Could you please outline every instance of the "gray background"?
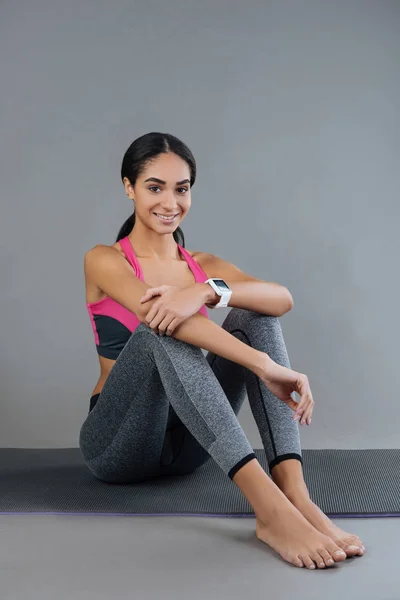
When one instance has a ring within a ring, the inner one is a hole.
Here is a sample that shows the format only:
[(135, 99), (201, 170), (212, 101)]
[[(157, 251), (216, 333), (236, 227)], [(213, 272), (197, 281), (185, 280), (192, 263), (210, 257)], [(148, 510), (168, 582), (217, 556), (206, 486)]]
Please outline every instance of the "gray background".
[[(77, 447), (80, 427), (88, 412), (90, 394), (100, 373), (85, 299), (83, 256), (95, 243), (113, 244), (120, 226), (133, 210), (118, 176), (123, 154), (133, 139), (149, 131), (167, 131), (184, 139), (197, 159), (198, 179), (192, 191), (192, 207), (182, 226), (188, 249), (213, 252), (255, 276), (287, 286), (294, 297), (294, 309), (280, 319), (293, 368), (308, 374), (315, 401), (312, 427), (301, 427), (303, 448), (399, 447), (399, 398), (397, 380), (399, 356), (399, 113), (400, 3), (396, 1), (274, 2), (146, 0), (132, 1), (3, 1), (0, 11), (0, 80), (1, 276), (0, 445), (4, 447)], [(247, 400), (239, 419), (254, 448), (262, 445)], [(228, 311), (224, 309), (209, 314), (220, 323)]]

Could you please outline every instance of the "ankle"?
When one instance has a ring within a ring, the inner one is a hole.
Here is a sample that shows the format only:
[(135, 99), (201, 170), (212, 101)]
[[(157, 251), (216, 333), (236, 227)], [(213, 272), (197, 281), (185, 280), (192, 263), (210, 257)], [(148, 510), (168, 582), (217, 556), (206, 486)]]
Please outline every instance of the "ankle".
[(310, 501), (311, 499), (307, 488), (304, 483), (303, 485), (290, 485), (282, 487), (279, 486), (281, 490), (284, 494), (293, 504), (295, 502)]
[(264, 470), (256, 459), (252, 459), (237, 472), (233, 478), (234, 482), (241, 490), (250, 503), (255, 513), (257, 519), (265, 523), (270, 521), (283, 511), (293, 509), (293, 506), (285, 495), (276, 485)]

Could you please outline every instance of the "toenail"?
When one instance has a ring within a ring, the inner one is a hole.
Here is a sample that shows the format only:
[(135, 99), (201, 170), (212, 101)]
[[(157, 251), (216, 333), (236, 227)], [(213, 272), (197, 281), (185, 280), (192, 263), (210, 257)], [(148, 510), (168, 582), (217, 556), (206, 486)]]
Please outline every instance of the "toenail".
[(359, 550), (359, 547), (354, 545), (350, 545), (349, 548), (349, 550)]
[(345, 556), (345, 552), (342, 550), (338, 550), (334, 552), (334, 554), (343, 556), (344, 554)]
[(326, 561), (330, 564), (333, 564), (334, 563), (333, 559), (328, 559), (328, 561)]

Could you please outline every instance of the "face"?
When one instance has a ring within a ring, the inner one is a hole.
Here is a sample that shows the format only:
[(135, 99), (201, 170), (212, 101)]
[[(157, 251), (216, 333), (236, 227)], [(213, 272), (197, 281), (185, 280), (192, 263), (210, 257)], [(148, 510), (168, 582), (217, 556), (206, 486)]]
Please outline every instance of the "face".
[[(159, 232), (165, 232), (172, 233), (179, 225), (189, 210), (191, 204), (190, 171), (187, 163), (174, 153), (160, 155), (150, 163), (138, 178), (134, 187), (130, 185), (129, 180), (125, 178), (124, 183), (127, 194), (135, 203), (135, 214), (145, 225)], [(173, 219), (164, 220), (160, 214)]]

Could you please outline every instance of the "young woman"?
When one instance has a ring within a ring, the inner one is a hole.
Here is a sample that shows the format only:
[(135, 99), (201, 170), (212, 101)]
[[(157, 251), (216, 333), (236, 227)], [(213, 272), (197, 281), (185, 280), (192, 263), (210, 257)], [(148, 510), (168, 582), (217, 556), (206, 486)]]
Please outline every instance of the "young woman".
[[(180, 225), (191, 207), (191, 192), (196, 176), (196, 161), (186, 144), (170, 134), (151, 132), (135, 140), (126, 152), (122, 163), (121, 176), (127, 196), (134, 202), (134, 212), (123, 225), (113, 246), (98, 244), (86, 253), (84, 264), (87, 308), (91, 319), (101, 372), (93, 391), (88, 414), (80, 430), (79, 443), (86, 464), (95, 477), (108, 482), (124, 483), (139, 482), (163, 475), (183, 475), (191, 472), (212, 458), (242, 491), (256, 513), (256, 536), (273, 548), (284, 560), (298, 567), (323, 568), (352, 555), (365, 553), (361, 540), (335, 526), (311, 500), (303, 478), (301, 449), (297, 417), (309, 425), (314, 404), (307, 376), (291, 369), (278, 317), (289, 311), (294, 302), (286, 287), (247, 275), (233, 264), (206, 252), (186, 250)], [(272, 480), (259, 463), (237, 419), (246, 392), (265, 449)], [(210, 319), (208, 311), (228, 298), (231, 309), (221, 327)], [(293, 391), (301, 396), (300, 404), (291, 399)]]

